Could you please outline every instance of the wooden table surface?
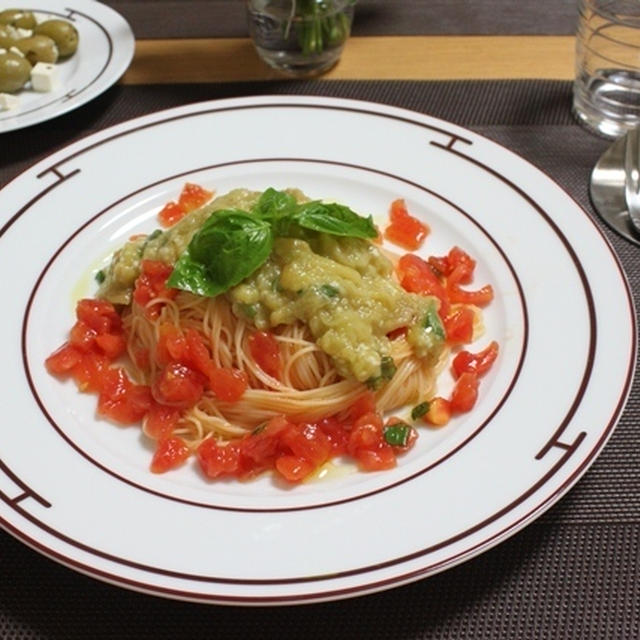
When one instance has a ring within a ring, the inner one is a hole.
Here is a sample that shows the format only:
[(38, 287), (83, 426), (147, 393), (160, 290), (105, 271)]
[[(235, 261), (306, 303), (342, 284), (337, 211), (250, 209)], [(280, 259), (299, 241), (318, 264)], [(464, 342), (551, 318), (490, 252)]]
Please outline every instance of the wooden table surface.
[[(384, 36), (350, 37), (340, 63), (322, 77), (327, 79), (404, 80), (521, 79), (531, 78), (570, 80), (574, 73), (574, 37), (559, 35), (521, 35), (487, 36), (449, 35), (406, 36)], [(125, 84), (150, 84), (245, 81), (274, 79), (280, 76), (260, 61), (248, 38), (209, 38), (205, 39), (143, 39), (137, 41), (133, 62), (121, 81)]]

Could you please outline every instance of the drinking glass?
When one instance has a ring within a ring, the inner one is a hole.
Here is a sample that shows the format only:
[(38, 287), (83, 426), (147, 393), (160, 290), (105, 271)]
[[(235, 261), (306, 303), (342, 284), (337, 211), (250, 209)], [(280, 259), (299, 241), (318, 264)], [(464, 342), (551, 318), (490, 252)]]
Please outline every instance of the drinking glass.
[(579, 14), (576, 41), (576, 74), (573, 89), (573, 112), (578, 119), (591, 130), (606, 137), (615, 138), (624, 134), (628, 130), (640, 124), (640, 2), (636, 0), (579, 0), (578, 5)]
[(326, 71), (337, 63), (341, 55), (345, 42), (350, 34), (354, 11), (355, 0), (247, 0), (247, 15), (249, 32), (259, 56), (270, 66), (287, 75), (294, 76), (306, 76), (317, 75)]

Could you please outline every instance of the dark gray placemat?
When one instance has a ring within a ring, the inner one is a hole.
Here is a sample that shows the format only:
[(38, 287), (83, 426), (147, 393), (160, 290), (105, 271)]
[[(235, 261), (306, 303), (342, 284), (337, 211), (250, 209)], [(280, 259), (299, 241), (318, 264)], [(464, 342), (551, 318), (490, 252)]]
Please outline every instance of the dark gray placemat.
[[(437, 576), (394, 590), (348, 601), (275, 609), (239, 609), (167, 601), (123, 590), (83, 577), (34, 553), (7, 535), (0, 532), (0, 638), (170, 637), (207, 638), (303, 638), (432, 639), (462, 640), (528, 638), (622, 640), (640, 638), (640, 440), (636, 431), (640, 418), (640, 394), (637, 380), (629, 403), (605, 450), (574, 489), (537, 521), (487, 553)], [(465, 125), (516, 151), (548, 173), (594, 216), (587, 198), (587, 180), (592, 165), (609, 143), (586, 132), (570, 119), (570, 83), (557, 81), (373, 82), (338, 81), (131, 87), (117, 86), (85, 107), (51, 122), (0, 137), (0, 185), (39, 158), (68, 141), (129, 118), (162, 108), (205, 99), (268, 93), (341, 96), (404, 106)], [(640, 299), (640, 251), (604, 229), (626, 269), (637, 306)]]
[[(357, 0), (353, 34), (359, 36), (396, 35), (475, 34), (571, 34), (575, 31), (577, 12), (577, 0), (538, 0), (534, 2), (517, 2), (513, 0)], [(137, 38), (171, 38), (242, 37), (247, 35), (244, 0), (106, 0), (105, 3), (117, 10), (128, 20)]]

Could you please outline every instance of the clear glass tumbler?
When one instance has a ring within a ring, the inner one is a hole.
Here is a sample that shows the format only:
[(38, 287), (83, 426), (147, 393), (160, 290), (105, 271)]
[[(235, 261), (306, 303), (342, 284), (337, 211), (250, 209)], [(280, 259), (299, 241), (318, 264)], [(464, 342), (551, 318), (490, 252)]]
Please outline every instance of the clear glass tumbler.
[(285, 74), (296, 77), (317, 75), (326, 71), (336, 64), (340, 57), (345, 43), (350, 34), (354, 11), (355, 0), (247, 0), (247, 15), (249, 32), (258, 53), (267, 64)]
[(640, 2), (636, 0), (578, 0), (579, 15), (576, 42), (576, 74), (573, 89), (573, 111), (576, 117), (591, 130), (609, 138), (619, 137), (628, 130), (640, 124)]

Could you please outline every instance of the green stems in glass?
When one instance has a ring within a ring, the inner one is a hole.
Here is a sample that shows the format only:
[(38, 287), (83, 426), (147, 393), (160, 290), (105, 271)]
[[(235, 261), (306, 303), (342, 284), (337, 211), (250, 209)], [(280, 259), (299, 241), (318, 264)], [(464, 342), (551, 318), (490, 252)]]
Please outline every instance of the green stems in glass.
[(350, 20), (341, 9), (346, 5), (354, 5), (356, 0), (348, 0), (344, 2), (339, 0), (291, 0), (291, 12), (285, 27), (285, 39), (288, 39), (291, 28), (294, 24), (298, 41), (302, 54), (308, 56), (321, 53), (327, 48), (338, 46), (348, 38), (350, 31)]

